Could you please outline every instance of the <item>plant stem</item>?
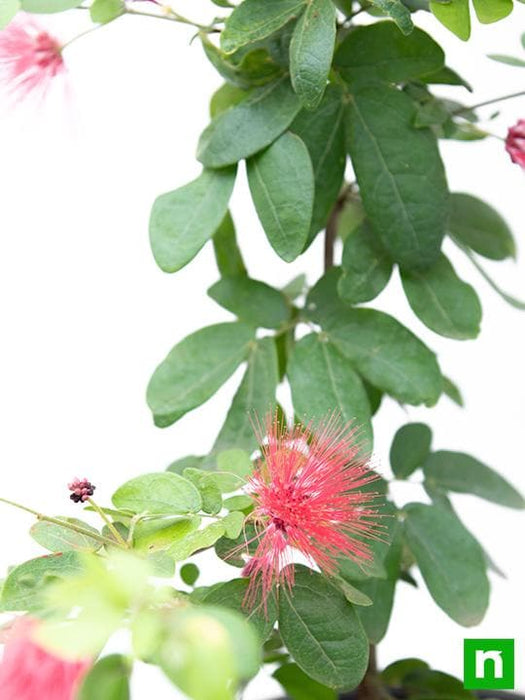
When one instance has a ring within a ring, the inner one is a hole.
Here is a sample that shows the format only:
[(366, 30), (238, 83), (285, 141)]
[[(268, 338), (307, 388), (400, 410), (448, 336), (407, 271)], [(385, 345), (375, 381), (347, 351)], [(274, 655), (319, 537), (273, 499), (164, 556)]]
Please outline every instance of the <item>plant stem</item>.
[(41, 513), (21, 504), (9, 500), (4, 498), (0, 497), (0, 502), (4, 503), (29, 513), (36, 517), (37, 520), (51, 523), (73, 531), (77, 533), (98, 541), (105, 545), (118, 546), (122, 546), (118, 543), (116, 543), (112, 540), (75, 524), (63, 519), (55, 518)]
[(337, 234), (338, 224), (340, 215), (353, 189), (353, 185), (349, 184), (343, 188), (332, 208), (329, 215), (325, 231), (324, 252), (324, 270), (325, 272), (333, 266), (334, 262), (334, 247)]
[(92, 498), (88, 498), (88, 502), (100, 516), (108, 528), (115, 538), (116, 542), (128, 549), (128, 545), (124, 539), (118, 531), (112, 522), (104, 512)]
[[(119, 15), (115, 19), (128, 15), (132, 15), (164, 20), (184, 24), (206, 32), (215, 31), (214, 27), (210, 26), (202, 25), (187, 18), (181, 15), (170, 8), (165, 8), (166, 12), (163, 14), (152, 13), (141, 10), (132, 9), (128, 7)], [(88, 6), (79, 6), (75, 9), (90, 11)], [(97, 25), (97, 28), (105, 25)], [(89, 30), (83, 33), (87, 33), (92, 30)], [(82, 34), (78, 36), (84, 36)]]
[(515, 93), (514, 93), (484, 101), (474, 105), (460, 108), (453, 111), (451, 115), (458, 115), (462, 113), (470, 111), (486, 106), (525, 95), (525, 91), (520, 91)]
[(385, 700), (389, 697), (382, 685), (377, 672), (376, 649), (375, 645), (370, 645), (369, 660), (368, 668), (364, 677), (357, 689), (357, 700)]

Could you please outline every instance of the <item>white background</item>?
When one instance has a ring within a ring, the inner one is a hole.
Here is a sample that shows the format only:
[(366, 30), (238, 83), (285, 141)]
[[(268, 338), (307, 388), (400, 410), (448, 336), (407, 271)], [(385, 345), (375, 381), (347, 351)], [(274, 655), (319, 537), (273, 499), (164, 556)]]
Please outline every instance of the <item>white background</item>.
[[(238, 381), (238, 373), (216, 397), (166, 431), (154, 428), (143, 395), (152, 370), (178, 340), (199, 327), (230, 317), (206, 297), (206, 289), (217, 277), (210, 245), (177, 276), (166, 275), (157, 268), (149, 250), (147, 227), (151, 203), (157, 195), (187, 182), (200, 172), (194, 154), (198, 135), (207, 123), (208, 98), (221, 81), (207, 62), (197, 41), (190, 46), (191, 29), (167, 22), (128, 17), (88, 35), (66, 49), (71, 97), (35, 113), (5, 113), (0, 123), (0, 284), (2, 340), (0, 346), (0, 494), (50, 513), (79, 514), (68, 498), (66, 483), (74, 475), (88, 475), (97, 485), (97, 499), (107, 503), (114, 488), (129, 476), (165, 468), (174, 458), (209, 449)], [(443, 339), (424, 328), (411, 313), (396, 277), (375, 305), (394, 313), (427, 341), (438, 354), (443, 370), (461, 385), (467, 405), (463, 411), (444, 398), (435, 409), (406, 409), (386, 400), (376, 421), (377, 459), (381, 470), (388, 475), (388, 446), (397, 427), (407, 420), (427, 419), (434, 429), (434, 447), (468, 451), (496, 468), (525, 492), (523, 445), (525, 382), (523, 363), (525, 316), (496, 297), (465, 258), (451, 253), (458, 272), (479, 289), (484, 307), (482, 334), (474, 343)], [(466, 496), (455, 499), (467, 523), (507, 573), (509, 581), (494, 578), (491, 608), (482, 625), (466, 632), (445, 616), (425, 592), (400, 584), (391, 628), (378, 653), (381, 665), (404, 656), (422, 656), (437, 668), (461, 675), (463, 637), (515, 637), (517, 646), (517, 687), (525, 690), (523, 515)], [(484, 58), (487, 53), (512, 53), (525, 57), (518, 38), (525, 29), (525, 8), (518, 4), (510, 18), (491, 27), (475, 25), (471, 42), (464, 44), (442, 29), (432, 17), (419, 13), (418, 24), (429, 30), (446, 49), (448, 62), (474, 85), (475, 97), (458, 87), (445, 92), (469, 103), (525, 88), (525, 70), (503, 66)], [(451, 189), (475, 193), (497, 206), (512, 225), (521, 251), (523, 247), (524, 176), (510, 161), (498, 139), (479, 144), (443, 143)], [(233, 211), (250, 274), (280, 286), (304, 269), (311, 283), (321, 274), (322, 244), (320, 240), (292, 266), (279, 261), (266, 242), (241, 175), (234, 194)], [(0, 570), (40, 552), (27, 534), (31, 517), (0, 506)], [(141, 668), (136, 675), (134, 697), (174, 698), (174, 690), (155, 672)], [(525, 297), (524, 261), (485, 265), (509, 291)], [(84, 13), (73, 11), (66, 16), (46, 18), (47, 25), (65, 41), (89, 25)], [(489, 128), (501, 136), (525, 111), (524, 99), (501, 103), (501, 116)], [(208, 19), (218, 10), (207, 0), (179, 1), (173, 7), (196, 19)], [(262, 699), (279, 693), (272, 681), (262, 679), (245, 696)], [(396, 489), (397, 502), (423, 497), (417, 484)], [(213, 581), (218, 573), (207, 565), (202, 582)]]

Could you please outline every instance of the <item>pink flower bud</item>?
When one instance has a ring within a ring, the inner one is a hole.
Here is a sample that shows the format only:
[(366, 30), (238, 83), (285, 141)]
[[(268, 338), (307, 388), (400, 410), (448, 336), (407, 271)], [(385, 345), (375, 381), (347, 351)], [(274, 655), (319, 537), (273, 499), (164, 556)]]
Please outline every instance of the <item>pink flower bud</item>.
[(68, 487), (71, 492), (70, 499), (76, 503), (87, 501), (93, 494), (96, 487), (85, 478), (81, 479), (76, 478), (72, 482), (68, 484)]
[(520, 119), (517, 124), (509, 128), (505, 143), (505, 147), (511, 158), (512, 162), (517, 164), (525, 169), (525, 119)]

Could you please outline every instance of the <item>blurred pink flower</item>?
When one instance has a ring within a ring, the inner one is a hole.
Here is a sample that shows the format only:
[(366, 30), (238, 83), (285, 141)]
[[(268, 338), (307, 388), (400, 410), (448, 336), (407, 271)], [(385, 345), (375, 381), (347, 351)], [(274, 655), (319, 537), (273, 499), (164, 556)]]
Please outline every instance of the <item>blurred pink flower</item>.
[(26, 15), (20, 13), (0, 34), (0, 85), (15, 102), (21, 102), (29, 96), (44, 98), (53, 80), (66, 71), (62, 55), (62, 48), (59, 42), (37, 23)]
[(505, 143), (505, 147), (511, 158), (512, 162), (517, 164), (525, 169), (525, 119), (520, 119), (517, 124), (509, 128)]
[(78, 688), (84, 676), (92, 664), (92, 660), (85, 659), (77, 661), (65, 660), (45, 650), (33, 638), (39, 624), (37, 620), (27, 617), (19, 617), (8, 631), (3, 656), (0, 665), (0, 699), (5, 700), (74, 700)]
[(260, 430), (258, 437), (262, 447), (262, 457), (249, 481), (248, 490), (256, 505), (248, 520), (253, 522), (257, 533), (252, 541), (258, 543), (253, 557), (244, 568), (243, 573), (251, 579), (245, 603), (252, 606), (260, 588), (265, 602), (275, 583), (293, 586), (293, 567), (286, 567), (291, 561), (291, 550), (297, 550), (311, 563), (329, 575), (337, 571), (337, 557), (348, 557), (357, 562), (367, 562), (373, 558), (367, 540), (377, 538), (379, 531), (377, 508), (374, 504), (378, 494), (362, 489), (378, 477), (371, 471), (368, 459), (362, 457), (356, 430), (350, 426), (341, 425), (335, 416), (319, 425), (316, 430), (300, 426), (289, 429), (276, 418), (269, 416), (263, 434)]

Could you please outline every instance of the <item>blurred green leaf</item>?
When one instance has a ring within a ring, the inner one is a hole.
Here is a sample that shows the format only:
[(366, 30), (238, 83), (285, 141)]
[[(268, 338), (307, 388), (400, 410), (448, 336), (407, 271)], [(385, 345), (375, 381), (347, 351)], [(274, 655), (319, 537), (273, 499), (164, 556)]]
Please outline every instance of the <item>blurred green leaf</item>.
[(155, 371), (148, 385), (147, 400), (157, 426), (166, 427), (181, 418), (184, 414), (208, 400), (224, 383), (247, 357), (250, 346), (253, 341), (254, 329), (247, 325), (239, 323), (221, 323), (198, 330), (178, 343)]
[(481, 462), (467, 454), (448, 451), (440, 451), (429, 454), (424, 465), (425, 478), (434, 485), (449, 491), (472, 494), (484, 499), (507, 507), (521, 509), (525, 508), (525, 499), (517, 490), (502, 477), (493, 470)]
[(183, 565), (180, 570), (180, 576), (184, 583), (190, 586), (194, 586), (200, 574), (199, 569), (194, 563), (190, 562)]
[(336, 9), (331, 0), (309, 0), (304, 11), (295, 27), (290, 46), (290, 62), (291, 82), (304, 107), (312, 110), (318, 107), (326, 88), (334, 49), (336, 34)]
[(230, 197), (235, 183), (236, 167), (231, 167), (219, 170), (204, 170), (200, 176), (190, 183), (174, 191), (161, 195), (155, 200), (151, 213), (149, 227), (151, 247), (157, 264), (164, 272), (175, 272), (191, 261), (204, 245), (213, 235), (221, 224), (226, 214)]
[(82, 0), (20, 0), (21, 9), (29, 13), (43, 13), (43, 14), (60, 12), (77, 7), (82, 4)]
[(21, 4), (20, 0), (1, 0), (0, 5), (0, 30), (7, 26), (19, 10), (21, 8)]
[(314, 176), (312, 163), (307, 148), (301, 139), (294, 134), (288, 132), (279, 137), (269, 148), (247, 161), (248, 180), (254, 204), (267, 237), (275, 252), (286, 262), (291, 262), (301, 253), (306, 243), (311, 224), (314, 195)]
[(102, 658), (92, 667), (84, 678), (78, 691), (77, 700), (84, 700), (129, 700), (130, 696), (129, 682), (131, 671), (131, 665), (128, 659), (122, 655), (118, 654), (113, 654)]
[(425, 423), (408, 423), (401, 427), (395, 434), (390, 451), (390, 462), (394, 475), (399, 479), (405, 479), (411, 475), (418, 467), (422, 467), (430, 451), (432, 436), (431, 430)]
[(498, 21), (509, 15), (513, 9), (513, 0), (472, 0), (474, 9), (479, 22), (486, 24)]
[(404, 267), (412, 269), (424, 268), (437, 260), (446, 226), (448, 195), (446, 179), (435, 136), (429, 130), (413, 128), (415, 106), (409, 97), (392, 86), (378, 84), (359, 88), (352, 93), (347, 112), (348, 145), (365, 210), (372, 228), (394, 260)]
[(397, 687), (402, 686), (404, 678), (410, 673), (415, 670), (425, 669), (429, 669), (428, 665), (425, 661), (415, 658), (406, 658), (389, 664), (381, 673), (381, 677), (385, 684), (392, 687)]
[(489, 603), (489, 583), (487, 578), (485, 556), (479, 544), (453, 513), (439, 506), (413, 503), (406, 506), (405, 535), (407, 543), (416, 560), (429, 591), (437, 604), (454, 620), (460, 624), (468, 627), (478, 624), (483, 618)]
[(210, 100), (209, 112), (212, 119), (222, 114), (232, 107), (239, 104), (250, 95), (249, 91), (238, 87), (229, 83), (225, 83), (214, 92)]
[(319, 683), (311, 678), (294, 663), (288, 663), (277, 669), (272, 675), (282, 686), (291, 700), (323, 700), (337, 700), (336, 692), (332, 689)]
[(482, 310), (479, 299), (473, 287), (459, 278), (449, 260), (442, 253), (433, 267), (423, 270), (402, 271), (401, 276), (403, 287), (412, 310), (425, 325), (435, 332), (446, 337), (462, 340), (475, 338), (479, 335)]
[(179, 475), (171, 472), (160, 472), (141, 475), (128, 481), (117, 489), (112, 497), (113, 504), (118, 508), (125, 508), (137, 513), (162, 514), (169, 515), (195, 513), (200, 510), (202, 503), (199, 492), (191, 482)]
[(105, 24), (115, 19), (124, 13), (126, 8), (125, 5), (124, 0), (94, 0), (90, 6), (90, 13), (91, 19), (94, 23)]
[(300, 109), (300, 103), (291, 86), (286, 76), (276, 81), (250, 92), (246, 99), (215, 117), (200, 137), (197, 157), (207, 168), (221, 168), (253, 155), (268, 146), (287, 129)]
[(456, 384), (451, 380), (443, 375), (443, 393), (446, 395), (459, 406), (462, 407), (464, 406), (464, 401), (460, 390)]
[(497, 62), (516, 67), (525, 67), (525, 60), (515, 57), (507, 55), (499, 54), (488, 54), (487, 57)]

